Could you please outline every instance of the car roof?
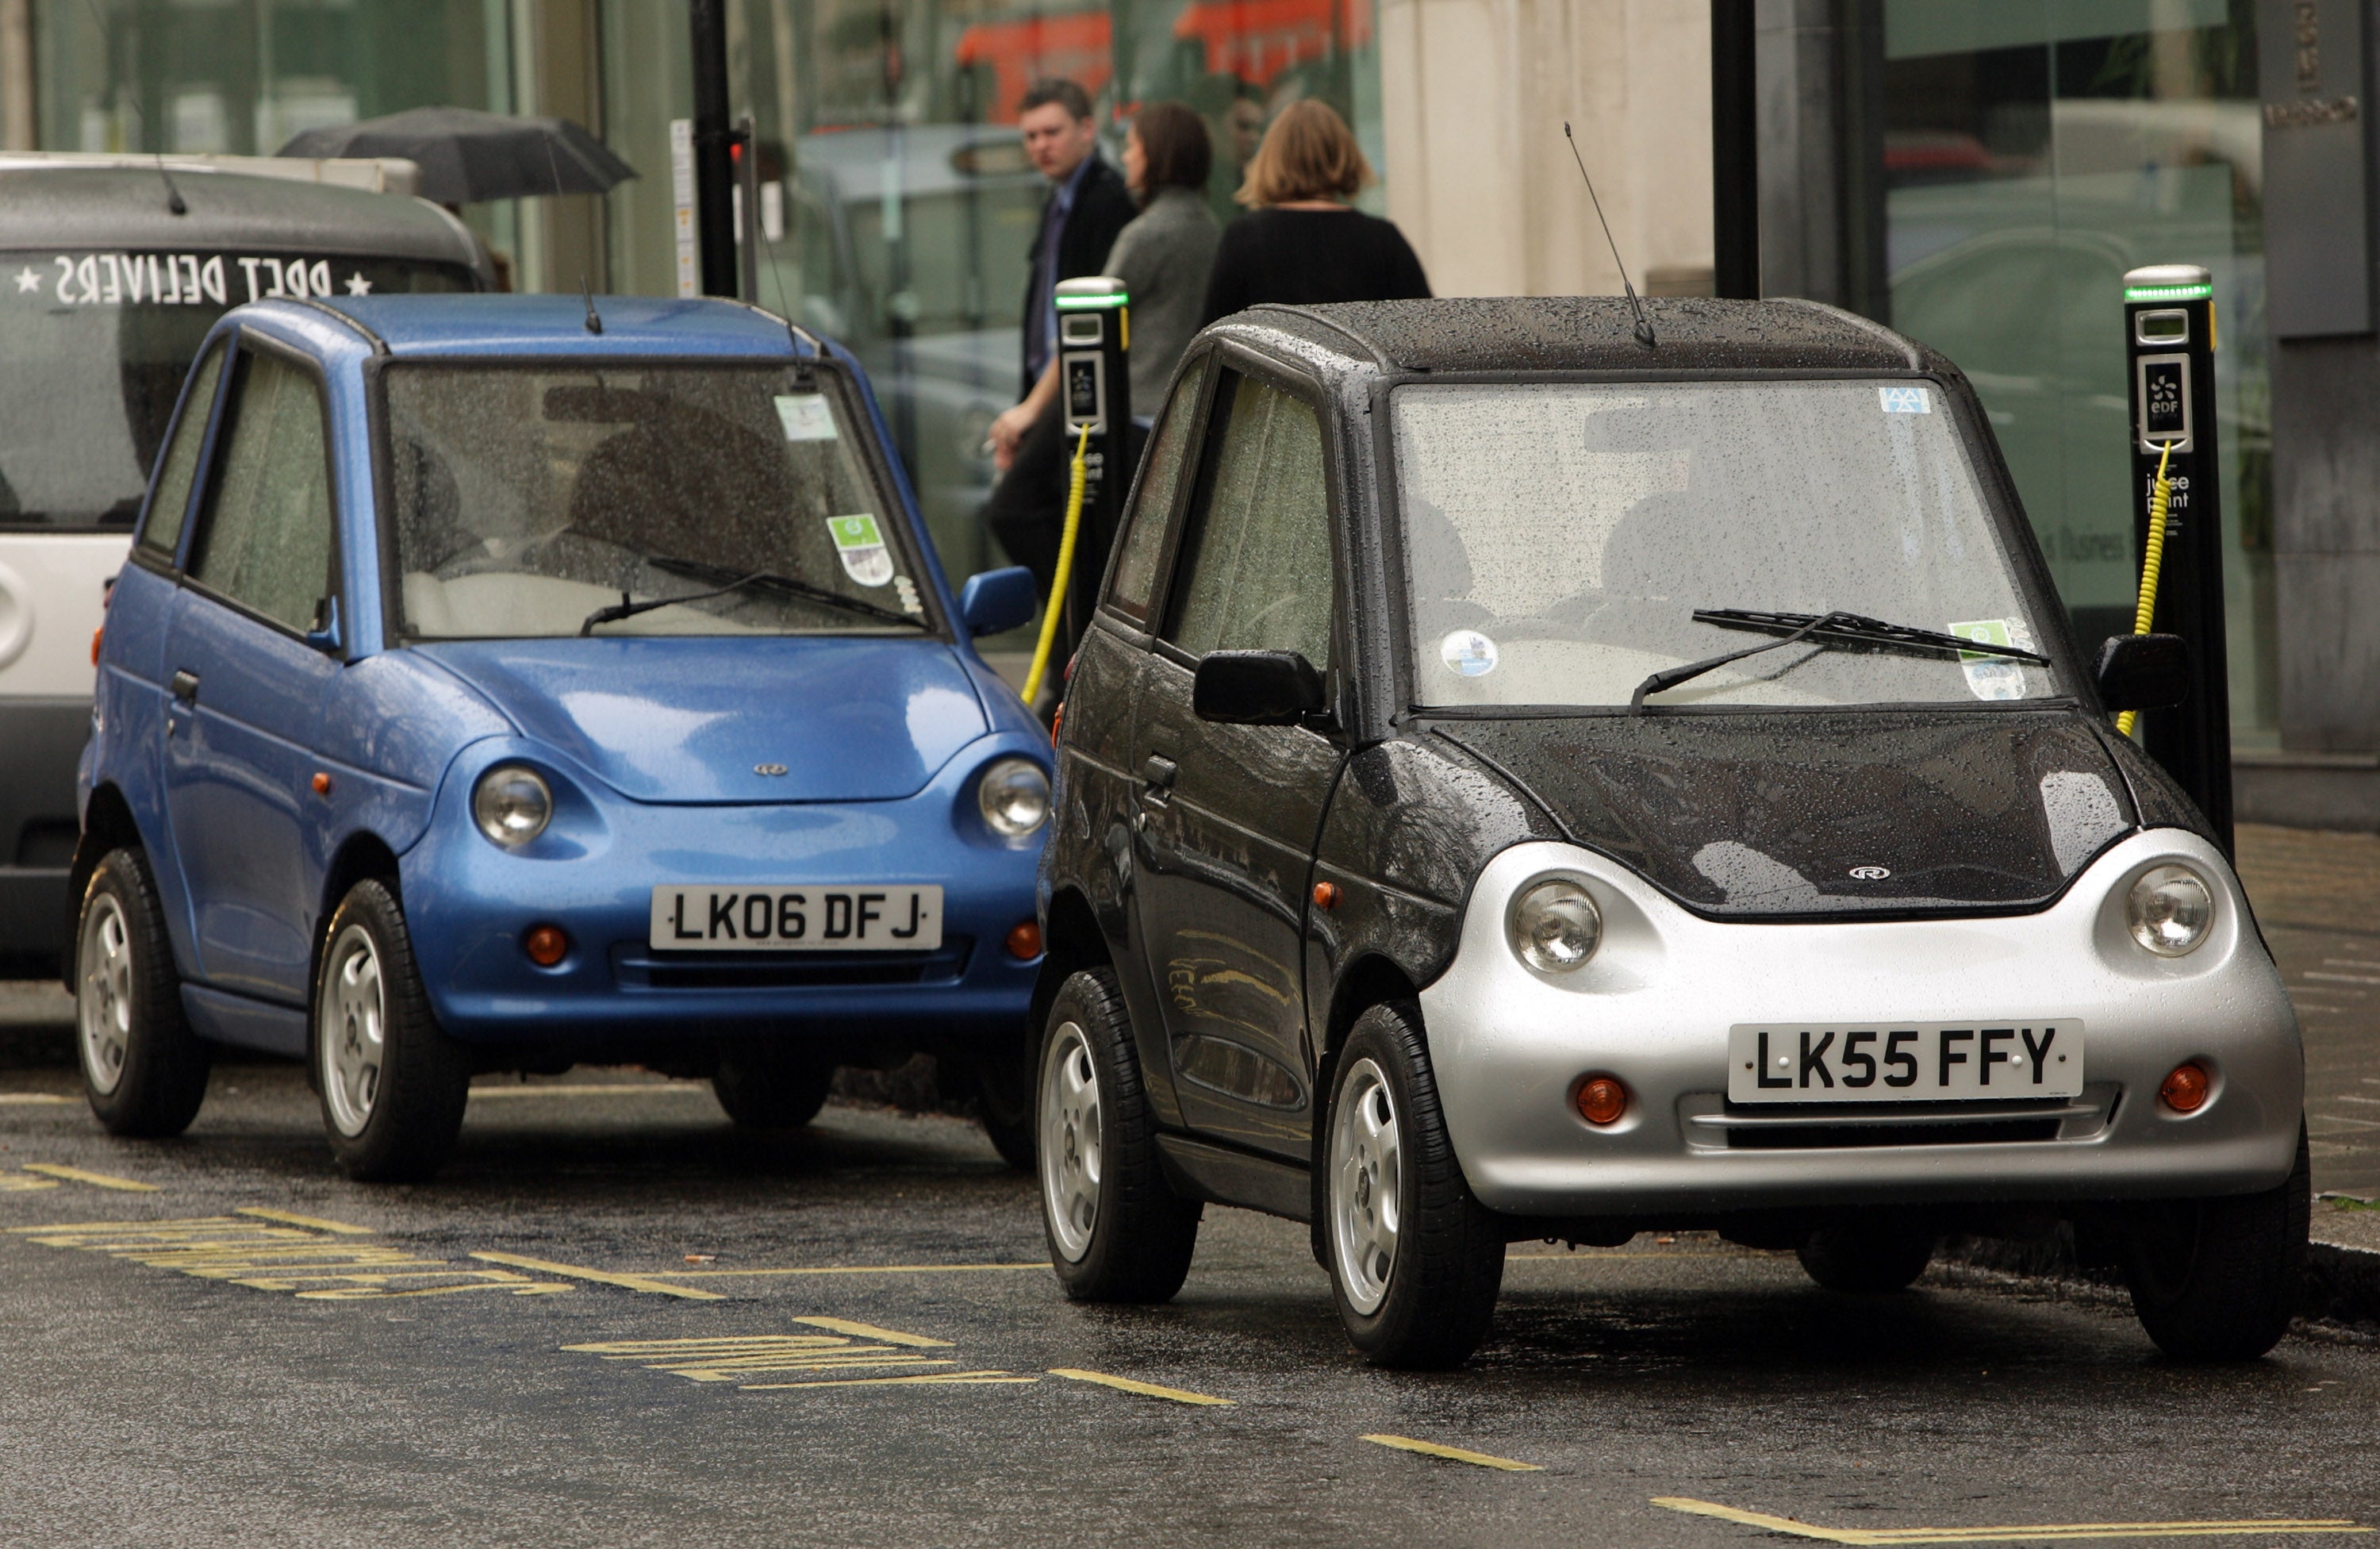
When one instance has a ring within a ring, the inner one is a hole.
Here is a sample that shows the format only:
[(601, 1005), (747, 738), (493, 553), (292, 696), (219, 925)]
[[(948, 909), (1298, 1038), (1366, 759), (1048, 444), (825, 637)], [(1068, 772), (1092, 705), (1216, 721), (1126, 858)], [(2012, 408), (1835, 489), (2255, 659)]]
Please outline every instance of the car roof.
[[(351, 319), (395, 358), (724, 356), (786, 360), (816, 353), (816, 342), (803, 335), (804, 348), (783, 318), (730, 300), (603, 295), (591, 298), (603, 331), (593, 334), (586, 325), (589, 300), (577, 295), (480, 294), (336, 297), (317, 304)], [(298, 303), (263, 302), (258, 308), (298, 307)]]
[(337, 186), (180, 168), (172, 176), (188, 213), (175, 215), (157, 169), (71, 166), (0, 168), (0, 206), (9, 212), (0, 248), (14, 250), (193, 250), (252, 248), (449, 262), (474, 270), (480, 264), (477, 244), (461, 222), (438, 206), (416, 198)]
[(1642, 303), (1658, 342), (1649, 349), (1634, 337), (1635, 317), (1626, 299), (1616, 297), (1476, 298), (1252, 308), (1225, 323), (1283, 334), (1342, 357), (1349, 368), (1392, 372), (1689, 371), (1877, 371), (1898, 372), (1948, 369), (1948, 362), (1879, 324), (1835, 308), (1806, 300), (1646, 299)]

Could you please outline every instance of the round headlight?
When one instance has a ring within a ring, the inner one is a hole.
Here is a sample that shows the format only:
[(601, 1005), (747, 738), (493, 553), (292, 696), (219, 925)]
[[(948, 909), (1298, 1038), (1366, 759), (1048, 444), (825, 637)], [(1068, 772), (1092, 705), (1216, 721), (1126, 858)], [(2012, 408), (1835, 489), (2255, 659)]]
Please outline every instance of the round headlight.
[(1512, 908), (1508, 926), (1512, 948), (1524, 962), (1540, 971), (1564, 973), (1583, 967), (1597, 950), (1602, 932), (1600, 912), (1586, 889), (1575, 882), (1557, 878), (1537, 883), (1523, 893)]
[(1050, 792), (1048, 778), (1038, 765), (1028, 760), (1013, 758), (997, 761), (983, 773), (978, 789), (979, 809), (986, 823), (996, 835), (1019, 839), (1039, 830), (1048, 820), (1050, 805)]
[(544, 831), (552, 812), (552, 792), (546, 781), (533, 770), (518, 765), (499, 765), (481, 775), (473, 796), (473, 817), (483, 835), (492, 842), (509, 848), (528, 843)]
[(2132, 885), (2125, 904), (2131, 934), (2143, 948), (2160, 957), (2175, 957), (2189, 954), (2203, 943), (2214, 919), (2214, 906), (2209, 887), (2198, 874), (2183, 865), (2172, 864), (2152, 868)]

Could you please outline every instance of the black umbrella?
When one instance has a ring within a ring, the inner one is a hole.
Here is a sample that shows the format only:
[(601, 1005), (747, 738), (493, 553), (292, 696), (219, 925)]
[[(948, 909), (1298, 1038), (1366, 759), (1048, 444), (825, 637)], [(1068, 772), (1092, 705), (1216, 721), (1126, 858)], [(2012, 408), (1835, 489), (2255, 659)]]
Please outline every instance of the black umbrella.
[(510, 116), (450, 106), (430, 106), (339, 127), (300, 132), (278, 152), (286, 157), (403, 157), (420, 168), (419, 195), (444, 204), (557, 194), (601, 193), (638, 175), (580, 125), (557, 117)]

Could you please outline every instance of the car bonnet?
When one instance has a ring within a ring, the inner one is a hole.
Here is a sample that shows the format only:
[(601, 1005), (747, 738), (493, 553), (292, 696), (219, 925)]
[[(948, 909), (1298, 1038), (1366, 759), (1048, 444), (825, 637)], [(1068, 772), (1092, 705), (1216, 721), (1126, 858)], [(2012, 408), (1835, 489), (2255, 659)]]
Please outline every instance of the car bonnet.
[(434, 642), (408, 647), (462, 677), (513, 718), (525, 736), (550, 746), (631, 799), (659, 803), (767, 802), (898, 799), (918, 792), (958, 750), (988, 730), (981, 701), (949, 643), (929, 640), (646, 638)]
[(1513, 718), (1437, 722), (1435, 732), (1494, 768), (1544, 807), (1577, 841), (1614, 857), (1693, 910), (1716, 917), (1785, 919), (1864, 914), (1916, 915), (2031, 909), (2052, 900), (2097, 852), (2137, 826), (2129, 788), (2107, 751), (2079, 713), (2058, 709), (2037, 712), (1822, 714)]

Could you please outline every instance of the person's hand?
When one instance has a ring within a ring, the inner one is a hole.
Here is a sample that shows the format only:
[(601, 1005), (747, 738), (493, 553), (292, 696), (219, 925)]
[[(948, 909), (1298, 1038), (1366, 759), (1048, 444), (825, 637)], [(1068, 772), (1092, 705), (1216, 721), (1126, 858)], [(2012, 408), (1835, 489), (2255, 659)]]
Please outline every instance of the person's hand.
[(1004, 411), (991, 421), (988, 434), (996, 470), (1005, 472), (1013, 463), (1022, 440), (1032, 425), (1035, 416), (1030, 404), (1021, 403)]

